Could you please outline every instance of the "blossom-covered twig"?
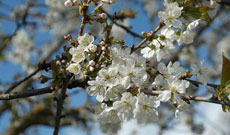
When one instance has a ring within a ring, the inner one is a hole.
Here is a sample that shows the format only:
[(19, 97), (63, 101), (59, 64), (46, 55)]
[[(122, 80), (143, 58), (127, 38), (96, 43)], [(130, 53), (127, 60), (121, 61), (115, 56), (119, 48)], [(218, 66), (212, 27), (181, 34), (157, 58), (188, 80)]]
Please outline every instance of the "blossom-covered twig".
[(134, 51), (139, 48), (147, 41), (153, 37), (155, 33), (156, 34), (165, 24), (164, 23), (160, 23), (160, 25), (151, 33), (152, 34), (148, 36), (141, 41), (133, 50)]
[[(228, 101), (218, 100), (210, 98), (197, 96), (184, 95), (180, 95), (183, 100), (190, 100), (195, 101), (199, 102), (197, 101), (204, 102), (213, 103), (223, 105), (230, 106), (230, 102)], [(146, 91), (145, 89), (144, 93), (148, 95), (154, 95), (152, 96), (159, 95), (161, 91)]]

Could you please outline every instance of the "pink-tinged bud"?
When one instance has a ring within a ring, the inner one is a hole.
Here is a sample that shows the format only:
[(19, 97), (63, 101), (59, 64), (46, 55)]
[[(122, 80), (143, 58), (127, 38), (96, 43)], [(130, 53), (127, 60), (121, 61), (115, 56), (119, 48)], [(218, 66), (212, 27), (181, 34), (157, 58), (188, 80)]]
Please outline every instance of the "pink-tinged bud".
[(98, 67), (101, 65), (97, 64), (95, 66), (96, 68), (100, 68)]
[(94, 67), (90, 66), (89, 69), (92, 73), (94, 71)]
[(90, 44), (88, 47), (89, 51), (94, 52), (98, 51), (97, 50), (97, 46), (93, 44)]
[(95, 62), (96, 61), (93, 60), (89, 61), (89, 65), (92, 66), (96, 65), (95, 64)]
[(74, 5), (73, 4), (71, 0), (66, 0), (68, 1), (65, 1), (64, 5), (69, 8), (70, 8)]
[(99, 43), (103, 46), (106, 44), (104, 43), (106, 42), (102, 41)]
[(107, 19), (107, 14), (106, 13), (102, 13), (98, 15), (100, 16), (99, 17), (105, 20)]
[(106, 51), (106, 47), (103, 46), (102, 49), (104, 51)]
[(76, 6), (77, 5), (81, 2), (78, 0), (73, 0), (73, 2)]

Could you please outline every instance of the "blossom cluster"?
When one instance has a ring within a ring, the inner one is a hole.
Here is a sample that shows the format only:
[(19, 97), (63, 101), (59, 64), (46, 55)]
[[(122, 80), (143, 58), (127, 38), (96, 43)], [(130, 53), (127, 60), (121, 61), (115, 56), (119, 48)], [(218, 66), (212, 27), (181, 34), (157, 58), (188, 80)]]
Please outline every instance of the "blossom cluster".
[(164, 6), (166, 7), (165, 11), (160, 11), (158, 14), (159, 18), (164, 21), (165, 25), (161, 30), (160, 34), (157, 35), (155, 39), (151, 40), (153, 41), (148, 44), (148, 46), (141, 50), (141, 52), (145, 58), (150, 59), (156, 56), (158, 62), (166, 58), (175, 47), (173, 43), (175, 41), (177, 41), (179, 45), (184, 43), (185, 44), (189, 44), (193, 42), (193, 33), (192, 31), (198, 26), (200, 19), (195, 20), (188, 24), (183, 24), (179, 19), (182, 13), (183, 7), (179, 7), (178, 3), (174, 2), (170, 2), (170, 4), (167, 0), (164, 2)]
[[(178, 112), (186, 108), (187, 104), (181, 97), (181, 95), (186, 94), (186, 89), (189, 87), (190, 83), (186, 78), (196, 75), (199, 81), (206, 85), (210, 69), (201, 62), (200, 66), (193, 64), (191, 66), (192, 71), (187, 71), (181, 66), (179, 62), (170, 62), (166, 65), (162, 62), (162, 59), (166, 59), (169, 54), (170, 56), (170, 51), (176, 48), (174, 44), (176, 41), (179, 45), (184, 44), (189, 44), (193, 42), (193, 31), (198, 25), (201, 20), (197, 19), (188, 24), (180, 19), (183, 9), (177, 2), (169, 2), (165, 0), (164, 5), (166, 7), (164, 11), (159, 12), (159, 18), (164, 22), (165, 26), (161, 29), (159, 33), (154, 36), (152, 41), (147, 43), (149, 45), (141, 50), (141, 54), (139, 54), (130, 48), (122, 45), (117, 42), (108, 43), (103, 39), (97, 45), (93, 43), (95, 39), (91, 34), (86, 33), (82, 36), (78, 36), (77, 43), (68, 51), (72, 56), (71, 61), (66, 70), (75, 75), (77, 79), (86, 78), (88, 79), (88, 85), (86, 89), (90, 96), (95, 96), (98, 101), (99, 108), (97, 112), (99, 121), (102, 123), (117, 123), (130, 120), (135, 118), (139, 124), (144, 124), (158, 120), (158, 114), (157, 109), (160, 105), (160, 102), (164, 102), (171, 101), (177, 108), (175, 115), (177, 116)], [(158, 63), (155, 67), (148, 63), (156, 57)]]

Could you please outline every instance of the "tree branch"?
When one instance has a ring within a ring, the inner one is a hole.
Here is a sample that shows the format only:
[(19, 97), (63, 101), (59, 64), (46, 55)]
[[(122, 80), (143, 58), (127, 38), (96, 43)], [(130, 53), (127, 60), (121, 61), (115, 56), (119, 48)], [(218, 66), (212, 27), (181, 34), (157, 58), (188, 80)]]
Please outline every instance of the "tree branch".
[(53, 134), (56, 135), (58, 135), (60, 126), (61, 118), (62, 118), (62, 114), (64, 99), (65, 99), (67, 95), (66, 96), (66, 92), (70, 79), (70, 77), (67, 77), (67, 79), (64, 79), (63, 82), (63, 86), (61, 92), (56, 98), (57, 104), (57, 108), (55, 122), (55, 126)]
[(10, 92), (15, 88), (21, 84), (29, 79), (35, 75), (40, 71), (44, 69), (47, 69), (50, 65), (51, 64), (43, 63), (42, 64), (38, 64), (38, 69), (37, 69), (29, 75), (24, 78), (21, 80), (17, 82), (16, 82), (7, 89), (5, 93), (9, 93)]
[[(198, 101), (203, 102), (213, 103), (223, 105), (230, 106), (230, 102), (228, 101), (217, 100), (215, 99), (205, 97), (195, 96), (184, 95), (180, 95), (183, 100), (190, 100), (198, 102)], [(159, 95), (161, 91), (150, 91), (144, 90), (143, 92), (148, 95), (153, 95), (151, 96)]]
[(48, 93), (52, 93), (54, 91), (49, 88), (51, 87), (44, 87), (44, 88), (32, 90), (28, 90), (23, 92), (18, 92), (10, 93), (0, 94), (0, 100), (10, 100), (14, 99), (23, 98), (34, 96)]
[(120, 24), (115, 21), (113, 16), (108, 13), (108, 12), (103, 9), (102, 10), (101, 8), (102, 12), (106, 13), (109, 19), (115, 24), (126, 31), (128, 33), (135, 37), (142, 39), (144, 38), (144, 37), (132, 31), (127, 27)]

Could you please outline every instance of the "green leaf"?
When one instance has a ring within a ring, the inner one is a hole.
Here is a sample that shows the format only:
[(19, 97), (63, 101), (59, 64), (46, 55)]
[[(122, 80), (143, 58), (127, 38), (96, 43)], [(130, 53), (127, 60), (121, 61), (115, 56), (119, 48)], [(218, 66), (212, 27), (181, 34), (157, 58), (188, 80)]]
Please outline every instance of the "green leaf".
[(213, 9), (211, 9), (211, 8), (203, 6), (197, 7), (192, 6), (188, 6), (184, 8), (182, 15), (185, 19), (189, 17), (192, 17), (196, 19), (200, 19), (204, 20), (208, 22), (211, 22), (211, 18), (208, 14), (208, 11)]
[(223, 60), (222, 69), (221, 77), (220, 88), (223, 88), (227, 86), (230, 87), (229, 84), (230, 86), (230, 60), (223, 55), (222, 56)]

